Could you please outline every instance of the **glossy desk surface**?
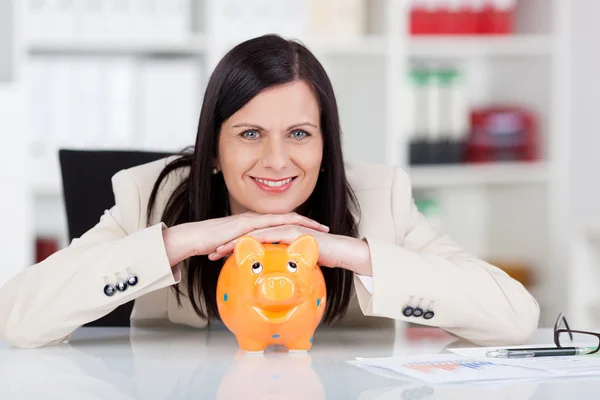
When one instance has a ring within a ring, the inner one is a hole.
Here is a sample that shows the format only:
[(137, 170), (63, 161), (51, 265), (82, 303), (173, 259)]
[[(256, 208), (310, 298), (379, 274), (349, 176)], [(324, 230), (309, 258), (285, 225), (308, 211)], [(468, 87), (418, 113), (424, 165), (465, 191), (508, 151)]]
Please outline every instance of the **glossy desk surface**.
[[(434, 386), (415, 381), (385, 378), (346, 363), (356, 357), (375, 357), (446, 352), (449, 346), (467, 346), (471, 345), (434, 329), (419, 328), (378, 330), (320, 329), (316, 331), (314, 346), (307, 355), (293, 355), (272, 347), (261, 356), (240, 354), (233, 336), (222, 327), (205, 330), (196, 330), (179, 327), (161, 328), (80, 328), (69, 343), (37, 349), (12, 349), (0, 341), (0, 399), (270, 399), (488, 399), (600, 399), (600, 378), (560, 378), (544, 381), (515, 381), (501, 384), (449, 385)], [(532, 341), (536, 343), (552, 343), (551, 330), (540, 329)]]

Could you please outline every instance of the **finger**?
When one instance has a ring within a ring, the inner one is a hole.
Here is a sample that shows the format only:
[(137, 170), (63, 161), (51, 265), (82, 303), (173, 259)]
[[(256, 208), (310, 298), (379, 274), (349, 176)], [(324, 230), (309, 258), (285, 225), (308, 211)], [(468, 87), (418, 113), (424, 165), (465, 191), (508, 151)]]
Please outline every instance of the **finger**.
[(320, 231), (327, 232), (329, 231), (329, 227), (323, 225), (318, 222), (306, 217), (300, 215), (296, 213), (290, 213), (286, 214), (271, 214), (261, 215), (251, 219), (252, 231), (269, 227), (284, 225), (297, 225), (302, 226)]
[(215, 253), (210, 253), (208, 257), (211, 261), (215, 261), (220, 259), (226, 256), (227, 256), (227, 254)]
[(232, 251), (233, 251), (235, 244), (236, 241), (233, 241), (229, 242), (216, 248), (215, 251), (216, 254), (227, 254)]
[[(329, 227), (314, 220), (296, 213), (294, 212), (295, 213), (291, 213), (292, 216), (295, 220), (303, 222), (301, 223), (291, 223), (293, 224), (305, 226), (305, 227), (317, 230), (324, 232), (328, 232), (329, 231)], [(306, 222), (306, 224), (303, 223)]]
[[(276, 226), (257, 229), (247, 233), (246, 235), (253, 236), (258, 236), (267, 233), (271, 236), (275, 235), (282, 234), (292, 233), (298, 236), (304, 233), (308, 234), (319, 235), (321, 232), (314, 229), (301, 226), (294, 224), (285, 224), (287, 225)], [(237, 237), (234, 241), (233, 242), (237, 241)]]
[(257, 240), (262, 243), (274, 243), (276, 242), (284, 244), (289, 244), (293, 242), (297, 237), (302, 234), (295, 229), (291, 228), (287, 229), (278, 229), (264, 230), (260, 232), (256, 231), (248, 234)]
[[(286, 225), (282, 226), (260, 229), (247, 233), (246, 236), (250, 236), (256, 239), (262, 243), (270, 243), (274, 242), (289, 243), (302, 234), (300, 233), (294, 225)], [(216, 248), (214, 252), (221, 254), (227, 254), (233, 251), (238, 239), (234, 239)]]
[[(300, 215), (296, 213), (290, 213), (288, 214), (284, 214), (265, 216), (267, 220), (265, 228), (266, 227), (280, 226), (285, 225), (297, 225), (321, 231), (328, 231), (329, 228), (309, 218)], [(264, 228), (264, 227), (257, 227), (257, 229)]]

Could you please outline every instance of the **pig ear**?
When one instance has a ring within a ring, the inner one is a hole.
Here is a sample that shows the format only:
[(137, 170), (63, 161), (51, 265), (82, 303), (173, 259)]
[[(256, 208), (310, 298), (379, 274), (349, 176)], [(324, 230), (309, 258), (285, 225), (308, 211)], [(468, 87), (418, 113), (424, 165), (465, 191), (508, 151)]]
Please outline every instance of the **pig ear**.
[(244, 236), (239, 239), (235, 245), (234, 250), (237, 265), (240, 266), (245, 262), (247, 258), (254, 256), (262, 256), (264, 253), (264, 249), (260, 242), (254, 238), (249, 236)]
[(309, 266), (315, 266), (317, 262), (319, 257), (319, 253), (318, 244), (315, 238), (310, 235), (306, 234), (299, 237), (293, 242), (289, 245), (287, 249), (287, 253), (292, 257), (299, 257), (305, 260)]

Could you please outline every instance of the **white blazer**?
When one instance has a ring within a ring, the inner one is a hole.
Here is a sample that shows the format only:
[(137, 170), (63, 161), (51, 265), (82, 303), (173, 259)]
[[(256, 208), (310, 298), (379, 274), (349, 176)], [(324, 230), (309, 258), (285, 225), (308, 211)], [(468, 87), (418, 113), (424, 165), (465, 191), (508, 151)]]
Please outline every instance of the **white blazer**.
[[(478, 344), (513, 344), (525, 342), (538, 327), (539, 307), (536, 301), (523, 286), (500, 269), (478, 259), (462, 249), (448, 237), (435, 230), (414, 205), (409, 177), (404, 170), (376, 164), (346, 163), (347, 178), (359, 201), (362, 216), (359, 225), (359, 237), (367, 239), (372, 260), (373, 278), (363, 279), (355, 275), (353, 297), (347, 316), (341, 323), (362, 324), (398, 320), (437, 327)], [(179, 308), (171, 286), (179, 283), (186, 274), (169, 266), (162, 235), (165, 225), (158, 220), (172, 192), (189, 171), (174, 172), (159, 191), (153, 221), (146, 220), (147, 202), (156, 179), (168, 158), (118, 172), (112, 179), (116, 204), (102, 215), (98, 224), (68, 246), (45, 260), (20, 272), (0, 288), (0, 336), (13, 347), (30, 348), (63, 342), (77, 328), (107, 314), (118, 306), (135, 299), (131, 320), (133, 324), (145, 322), (168, 322), (201, 328), (207, 325), (194, 311), (187, 297), (182, 297), (183, 305)], [(126, 278), (128, 268), (138, 276), (138, 284), (109, 297), (104, 294), (105, 277), (114, 284), (116, 274)], [(412, 307), (430, 308), (435, 313), (431, 319), (404, 315), (403, 311), (412, 298)], [(181, 290), (186, 294), (186, 284), (181, 284)]]

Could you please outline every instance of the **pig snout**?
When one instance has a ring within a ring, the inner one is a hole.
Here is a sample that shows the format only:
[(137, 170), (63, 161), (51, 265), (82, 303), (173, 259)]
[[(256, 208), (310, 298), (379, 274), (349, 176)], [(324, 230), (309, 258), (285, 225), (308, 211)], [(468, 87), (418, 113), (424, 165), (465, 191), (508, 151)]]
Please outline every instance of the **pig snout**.
[(283, 275), (276, 274), (278, 275), (265, 275), (257, 288), (258, 289), (256, 297), (257, 304), (262, 306), (289, 305), (297, 304), (300, 296), (299, 286), (291, 279)]

